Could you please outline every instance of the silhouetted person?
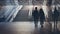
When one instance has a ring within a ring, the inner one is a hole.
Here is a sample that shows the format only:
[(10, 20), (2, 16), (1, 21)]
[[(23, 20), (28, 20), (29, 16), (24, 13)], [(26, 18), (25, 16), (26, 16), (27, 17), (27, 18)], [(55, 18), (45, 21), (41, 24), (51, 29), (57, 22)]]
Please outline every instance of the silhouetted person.
[(59, 15), (59, 13), (57, 9), (56, 10), (56, 6), (53, 13), (53, 14), (54, 26), (54, 30), (57, 29), (57, 23)]
[(44, 23), (45, 17), (45, 15), (43, 10), (42, 7), (39, 11), (39, 12), (40, 24), (42, 28)]
[(36, 28), (38, 24), (38, 11), (36, 6), (35, 9), (32, 13), (32, 15), (34, 19), (34, 22)]

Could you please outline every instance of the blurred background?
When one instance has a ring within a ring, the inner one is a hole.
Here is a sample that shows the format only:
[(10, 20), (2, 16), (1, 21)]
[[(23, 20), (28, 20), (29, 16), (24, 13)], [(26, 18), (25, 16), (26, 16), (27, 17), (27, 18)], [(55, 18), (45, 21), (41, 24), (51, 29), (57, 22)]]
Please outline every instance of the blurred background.
[[(54, 23), (52, 18), (52, 13), (54, 11), (55, 5), (58, 11), (59, 11), (59, 17), (60, 17), (60, 0), (0, 0), (0, 34), (53, 34), (53, 32), (54, 32), (54, 34), (56, 33), (53, 31), (53, 28), (54, 28)], [(32, 12), (36, 6), (38, 8), (38, 11), (39, 9), (42, 8), (45, 14), (46, 21), (44, 22), (44, 28), (41, 29), (40, 27), (41, 25), (40, 25), (40, 22), (38, 22), (38, 28), (36, 28), (34, 26), (33, 18), (32, 18)], [(57, 23), (57, 27), (58, 29), (57, 29), (58, 30), (56, 34), (60, 34), (60, 18), (58, 18), (58, 23)], [(48, 18), (49, 18), (49, 19)], [(49, 21), (48, 21), (49, 20)]]
[[(35, 7), (38, 7), (38, 11), (40, 8), (43, 8), (44, 14), (45, 12), (45, 17), (48, 17), (48, 15), (51, 21), (52, 19), (50, 12), (51, 14), (54, 10), (55, 5), (56, 6), (58, 11), (60, 12), (60, 4), (59, 0), (0, 0), (0, 22), (4, 22), (5, 20), (7, 22), (12, 21), (10, 22), (15, 21), (32, 21), (33, 20), (31, 16), (32, 14), (32, 9), (33, 11)], [(60, 21), (60, 18), (59, 19)]]

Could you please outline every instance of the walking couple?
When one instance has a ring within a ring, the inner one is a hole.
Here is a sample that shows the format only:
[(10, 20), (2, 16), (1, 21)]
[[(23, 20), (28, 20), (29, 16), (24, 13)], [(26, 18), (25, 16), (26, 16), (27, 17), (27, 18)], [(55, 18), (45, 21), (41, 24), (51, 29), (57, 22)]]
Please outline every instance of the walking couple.
[(42, 28), (44, 23), (45, 17), (45, 16), (44, 12), (42, 8), (38, 11), (37, 7), (35, 7), (35, 9), (32, 13), (33, 19), (34, 17), (34, 23), (36, 28), (38, 25), (38, 21), (40, 21), (40, 24)]

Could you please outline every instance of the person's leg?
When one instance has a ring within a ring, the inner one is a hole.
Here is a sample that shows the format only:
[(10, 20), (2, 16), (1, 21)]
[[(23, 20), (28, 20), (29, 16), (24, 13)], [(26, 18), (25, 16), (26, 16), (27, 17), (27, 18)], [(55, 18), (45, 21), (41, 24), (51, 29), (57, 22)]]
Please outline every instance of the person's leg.
[(43, 28), (43, 21), (40, 21), (41, 28)]
[(54, 32), (55, 30), (55, 18), (54, 20)]
[(57, 23), (58, 23), (56, 19), (56, 32), (57, 30)]
[(54, 32), (58, 31), (57, 30), (57, 20), (55, 18), (54, 25)]
[(35, 27), (39, 26), (38, 25), (37, 21), (36, 23), (35, 21)]
[(38, 25), (38, 20), (36, 18), (34, 21), (35, 27), (39, 26)]
[(42, 26), (41, 26), (43, 29), (43, 20), (42, 22)]

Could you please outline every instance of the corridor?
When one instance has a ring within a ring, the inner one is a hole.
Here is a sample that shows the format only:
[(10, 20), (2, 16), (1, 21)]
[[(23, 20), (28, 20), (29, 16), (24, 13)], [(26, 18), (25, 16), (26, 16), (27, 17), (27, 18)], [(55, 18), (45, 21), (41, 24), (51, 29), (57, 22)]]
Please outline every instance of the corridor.
[[(60, 34), (60, 0), (0, 0), (0, 34)], [(35, 8), (36, 6), (38, 8), (38, 12), (40, 8), (42, 8), (44, 12), (45, 16), (45, 20), (43, 26), (43, 28), (41, 28), (40, 21), (38, 21), (38, 27), (33, 26), (35, 25), (33, 20), (32, 13)], [(54, 31), (54, 27), (54, 23), (52, 19), (52, 12), (54, 11), (54, 7), (56, 7), (59, 13), (59, 16), (57, 25), (57, 29), (55, 29), (57, 31)], [(49, 18), (49, 19), (48, 20), (48, 18)]]

